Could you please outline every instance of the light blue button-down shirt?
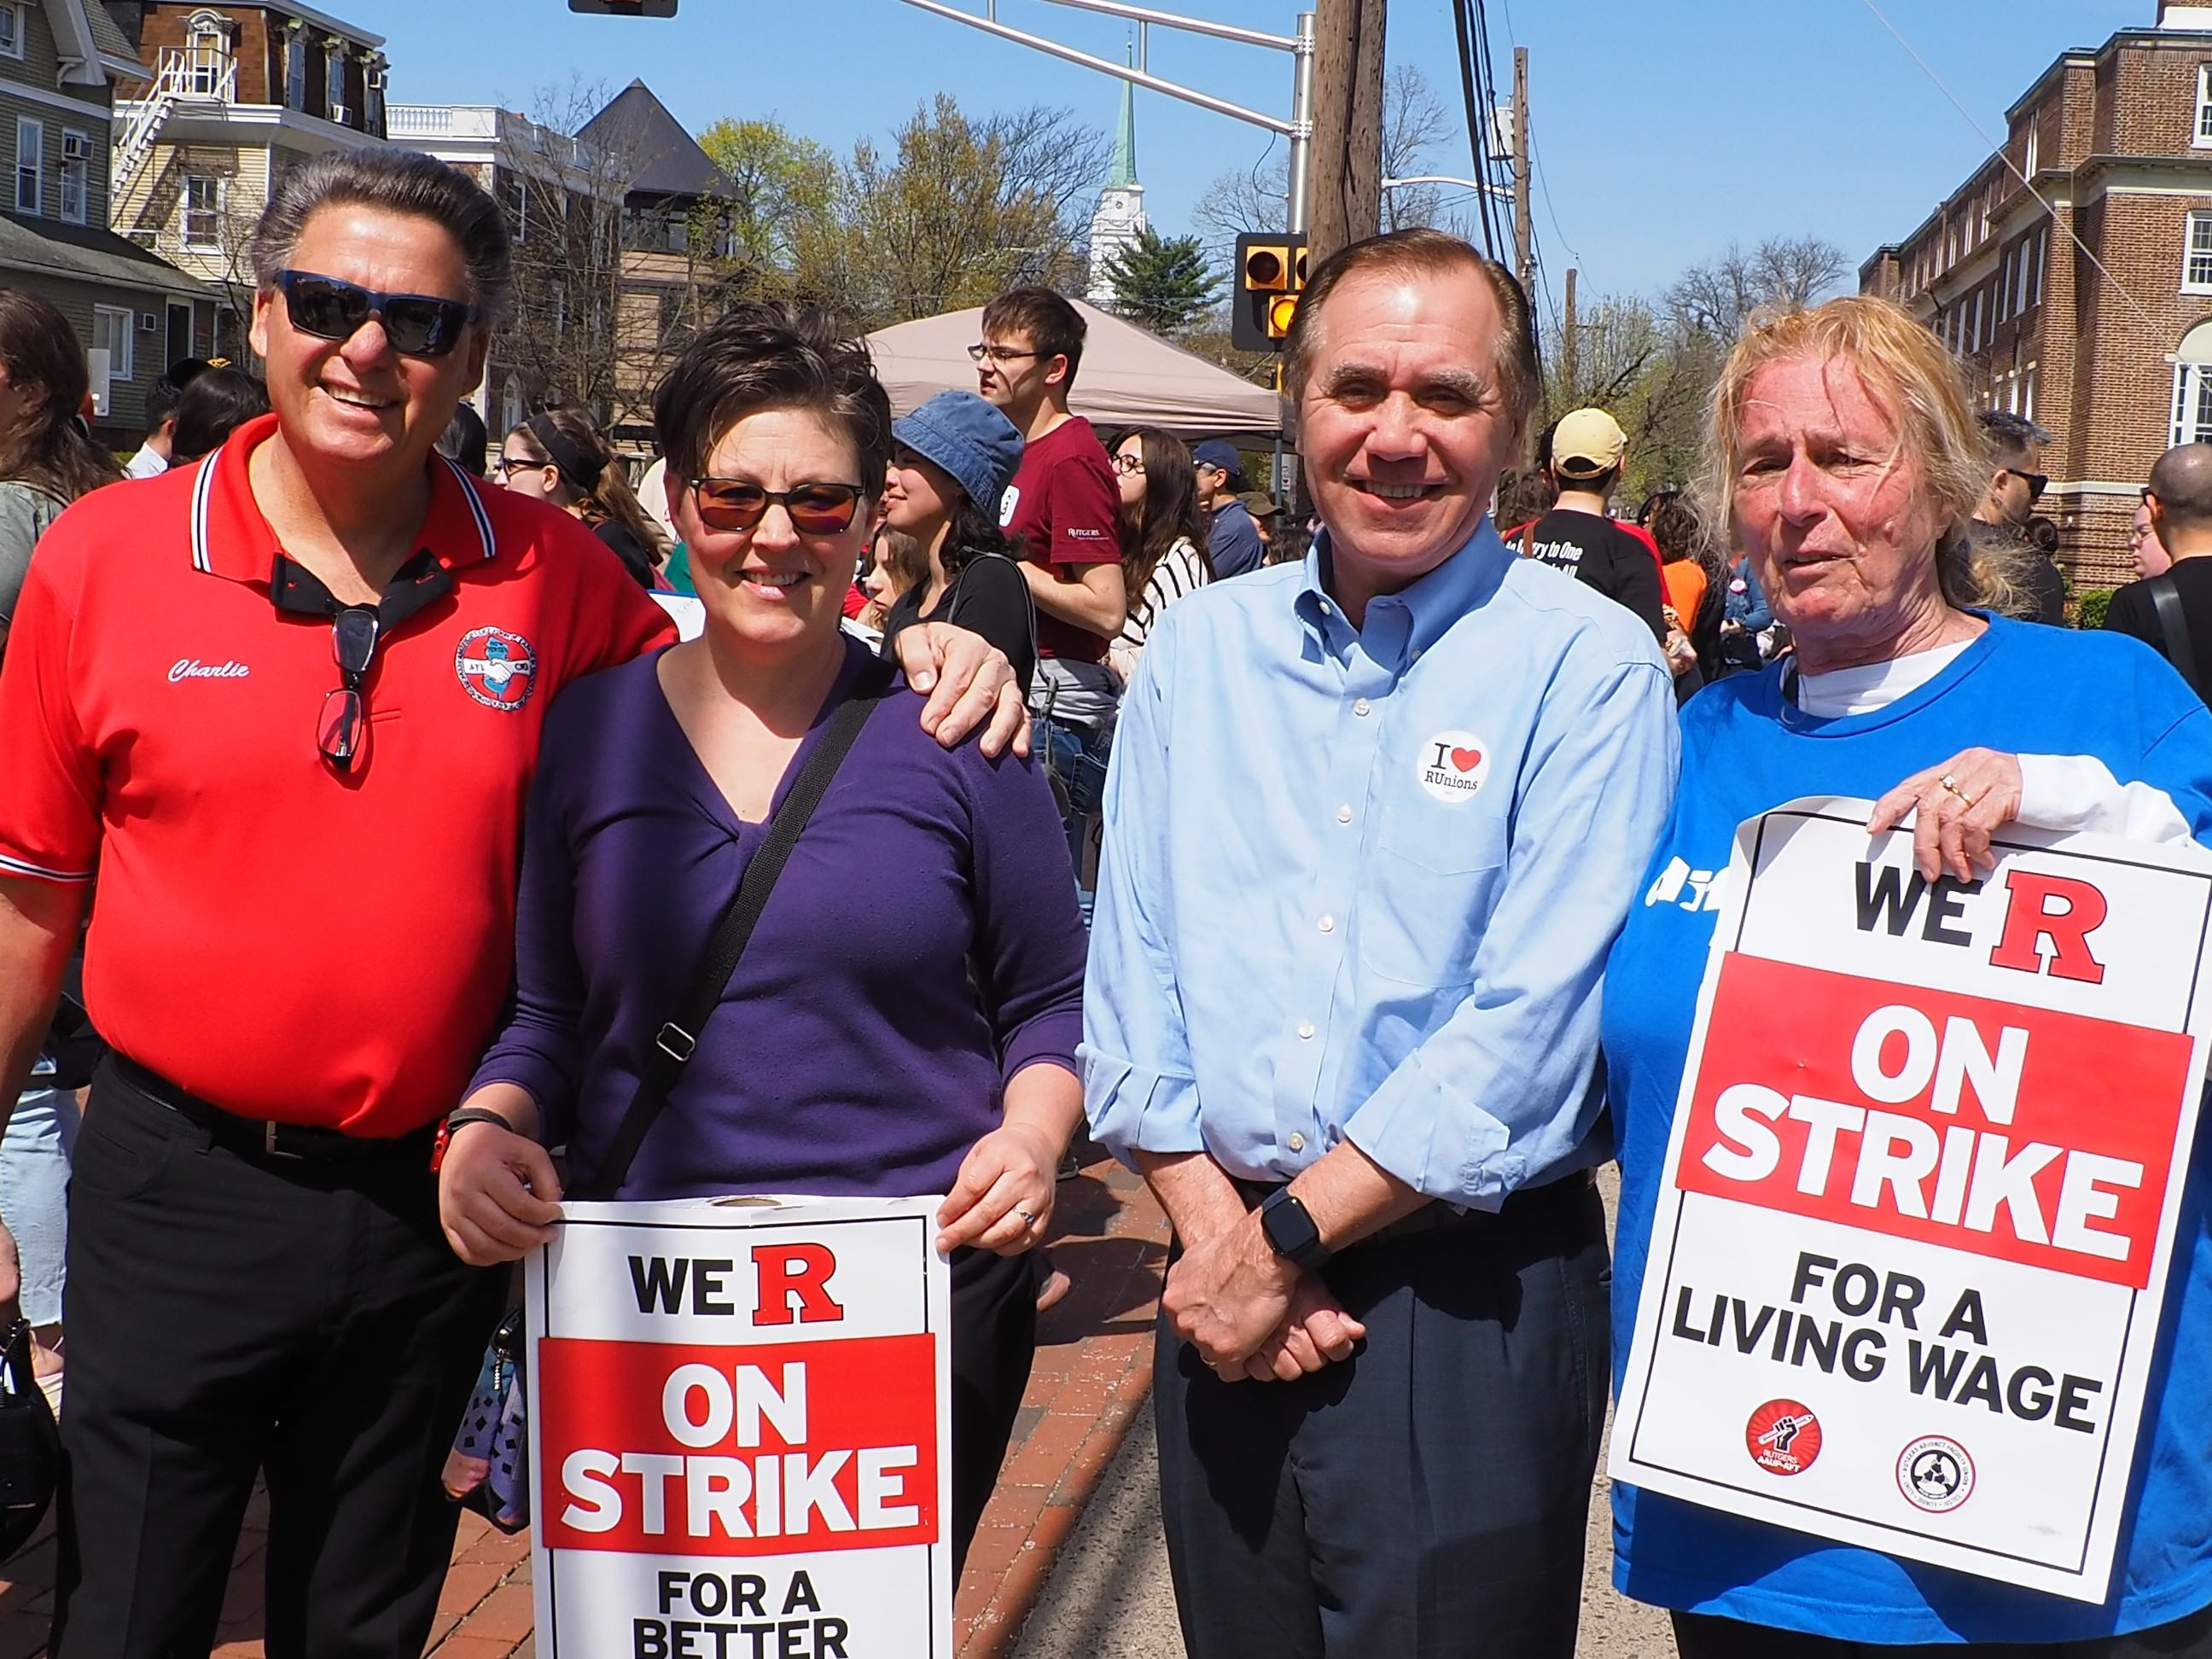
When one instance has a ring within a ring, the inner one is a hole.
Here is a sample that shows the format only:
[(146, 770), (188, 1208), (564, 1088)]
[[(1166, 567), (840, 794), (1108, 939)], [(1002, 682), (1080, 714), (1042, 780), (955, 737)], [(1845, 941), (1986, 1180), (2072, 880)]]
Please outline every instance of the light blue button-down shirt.
[(1671, 683), (1647, 628), (1606, 596), (1505, 549), (1487, 520), (1463, 550), (1400, 593), (1374, 599), (1356, 630), (1321, 584), (1321, 547), (1308, 560), (1196, 591), (1161, 616), (1122, 704), (1106, 797), (1106, 836), (1086, 981), (1084, 1082), (1093, 1134), (1115, 1153), (1208, 1152), (1233, 1176), (1289, 1180), (1346, 1137), (1390, 1173), (1427, 1194), (1477, 1208), (1601, 1159), (1597, 1062), (1601, 969), (1668, 816), (1680, 753)]

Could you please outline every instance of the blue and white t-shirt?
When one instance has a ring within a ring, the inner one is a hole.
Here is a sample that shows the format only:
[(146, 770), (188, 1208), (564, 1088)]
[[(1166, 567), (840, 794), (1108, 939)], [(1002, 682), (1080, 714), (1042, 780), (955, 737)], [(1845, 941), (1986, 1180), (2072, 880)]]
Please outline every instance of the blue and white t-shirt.
[[(1616, 1385), (1632, 1331), (1662, 1170), (1717, 908), (1711, 891), (1741, 821), (1797, 797), (1824, 793), (1876, 799), (1908, 776), (1976, 745), (2017, 754), (2094, 757), (2122, 784), (2150, 783), (2167, 794), (2202, 843), (2212, 844), (2212, 716), (2165, 662), (2136, 641), (1991, 620), (1986, 631), (1923, 684), (1872, 711), (1824, 719), (1803, 712), (1785, 693), (1780, 667), (1714, 684), (1683, 709), (1680, 787), (1669, 824), (1607, 967), (1602, 1035), (1623, 1179), (1613, 1291)], [(1614, 1486), (1616, 1585), (1637, 1600), (1850, 1640), (1881, 1644), (2069, 1641), (2161, 1625), (2212, 1601), (2212, 1136), (2193, 1149), (2179, 1224), (2166, 1333), (2149, 1381), (2132, 1517), (2123, 1529), (2111, 1599), (2096, 1607), (1835, 1543), (1625, 1486)]]

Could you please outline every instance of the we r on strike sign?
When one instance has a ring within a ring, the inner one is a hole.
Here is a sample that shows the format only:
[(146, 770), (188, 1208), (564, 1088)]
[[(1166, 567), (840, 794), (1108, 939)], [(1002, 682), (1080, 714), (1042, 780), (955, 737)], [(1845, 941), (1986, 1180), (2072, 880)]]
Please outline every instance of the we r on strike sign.
[(932, 1247), (937, 1198), (861, 1202), (570, 1204), (557, 1242), (529, 1259), (530, 1386), (538, 1642), (549, 1659), (893, 1659), (950, 1654), (949, 1273)]
[(2202, 981), (2212, 907), (2212, 860), (2193, 848), (2159, 848), (2097, 837), (2011, 834), (1986, 879), (1927, 881), (1911, 869), (1910, 834), (1868, 837), (1864, 802), (1801, 802), (1748, 823), (1739, 835), (1676, 1113), (1609, 1465), (1616, 1480), (1797, 1529), (2094, 1602), (2104, 1599), (2138, 1431), (2204, 1065)]

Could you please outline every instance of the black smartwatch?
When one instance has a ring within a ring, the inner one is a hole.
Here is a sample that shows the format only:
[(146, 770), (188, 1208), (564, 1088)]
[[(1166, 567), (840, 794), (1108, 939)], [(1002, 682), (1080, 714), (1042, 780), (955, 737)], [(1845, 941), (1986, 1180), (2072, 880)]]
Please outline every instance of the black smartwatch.
[(1324, 1245), (1316, 1225), (1300, 1200), (1285, 1188), (1273, 1192), (1261, 1203), (1259, 1212), (1263, 1233), (1273, 1251), (1302, 1270), (1314, 1271), (1330, 1260), (1332, 1252)]

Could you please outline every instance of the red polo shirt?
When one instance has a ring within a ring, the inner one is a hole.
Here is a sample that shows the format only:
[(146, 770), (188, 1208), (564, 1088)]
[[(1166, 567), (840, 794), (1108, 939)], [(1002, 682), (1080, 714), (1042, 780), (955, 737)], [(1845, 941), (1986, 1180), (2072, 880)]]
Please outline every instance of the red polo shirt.
[(563, 684), (675, 637), (667, 617), (587, 528), (546, 504), (477, 484), (435, 458), (422, 544), (453, 574), (454, 586), (380, 641), (366, 685), (370, 732), (364, 760), (341, 774), (319, 754), (317, 717), (339, 678), (330, 618), (277, 611), (270, 590), (277, 543), (248, 485), (247, 456), (276, 429), (271, 416), (249, 424), (200, 465), (94, 491), (62, 514), (36, 549), (0, 672), (0, 874), (95, 884), (86, 961), (87, 1005), (102, 1034), (130, 1058), (232, 1112), (377, 1136), (404, 1134), (452, 1109), (490, 1036), (511, 979), (520, 829), (543, 716)]

